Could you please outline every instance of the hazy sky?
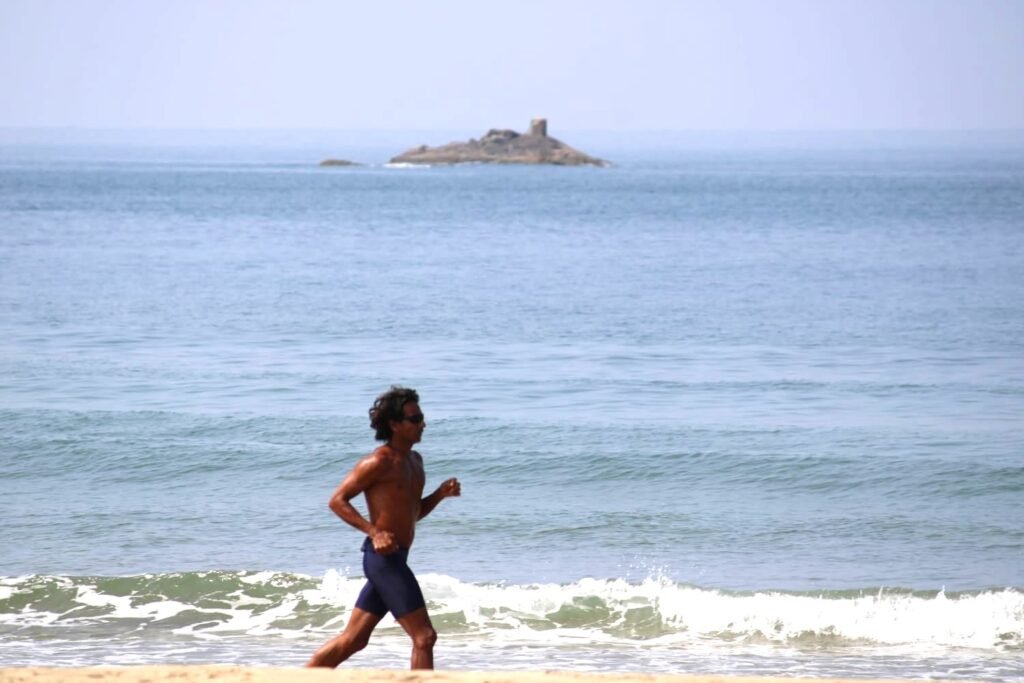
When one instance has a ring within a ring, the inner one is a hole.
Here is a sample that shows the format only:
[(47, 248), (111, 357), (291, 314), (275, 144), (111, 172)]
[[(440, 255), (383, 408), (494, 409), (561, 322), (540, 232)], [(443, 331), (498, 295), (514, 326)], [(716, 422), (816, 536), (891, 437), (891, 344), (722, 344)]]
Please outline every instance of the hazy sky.
[(652, 129), (931, 129), (1024, 128), (1024, 0), (540, 0), (489, 1), (287, 0), (0, 0), (0, 126), (457, 129), (499, 127), (524, 128), (531, 117), (545, 115), (560, 129), (627, 130)]

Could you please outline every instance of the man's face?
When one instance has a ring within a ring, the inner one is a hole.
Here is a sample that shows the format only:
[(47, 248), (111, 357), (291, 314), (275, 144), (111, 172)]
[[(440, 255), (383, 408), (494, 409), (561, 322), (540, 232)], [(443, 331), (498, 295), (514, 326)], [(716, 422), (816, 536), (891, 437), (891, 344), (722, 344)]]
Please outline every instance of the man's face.
[(422, 413), (418, 403), (408, 403), (403, 406), (403, 415), (405, 419), (401, 421), (392, 421), (391, 426), (395, 436), (413, 443), (418, 443), (421, 439), (426, 424)]

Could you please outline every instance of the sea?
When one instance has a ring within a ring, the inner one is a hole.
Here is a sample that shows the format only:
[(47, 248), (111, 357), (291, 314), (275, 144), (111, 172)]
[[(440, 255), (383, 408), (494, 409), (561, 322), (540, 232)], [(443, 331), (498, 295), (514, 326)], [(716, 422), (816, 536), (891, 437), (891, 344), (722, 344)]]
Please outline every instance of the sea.
[[(865, 134), (600, 136), (563, 140), (612, 162), (610, 167), (391, 167), (389, 157), (424, 140), (412, 135), (392, 143), (339, 132), (329, 143), (252, 134), (84, 139), (6, 131), (0, 151), (0, 667), (226, 663), (295, 667), (344, 626), (362, 583), (360, 534), (327, 509), (328, 498), (345, 474), (376, 445), (366, 410), (393, 383), (418, 389), (427, 425), (421, 444), (429, 489), (458, 476), (463, 496), (446, 500), (420, 523), (410, 557), (438, 634), (438, 668), (1024, 681), (1024, 136)], [(342, 667), (407, 668), (410, 640), (388, 616), (367, 648)], [(364, 165), (322, 169), (320, 159), (342, 156)]]

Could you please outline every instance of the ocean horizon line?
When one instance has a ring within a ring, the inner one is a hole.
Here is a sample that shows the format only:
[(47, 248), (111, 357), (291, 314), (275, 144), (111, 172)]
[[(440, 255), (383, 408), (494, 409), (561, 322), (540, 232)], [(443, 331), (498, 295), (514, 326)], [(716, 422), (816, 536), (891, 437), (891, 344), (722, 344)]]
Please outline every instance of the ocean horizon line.
[[(478, 127), (350, 128), (229, 127), (91, 126), (0, 126), (0, 145), (11, 146), (53, 145), (184, 146), (295, 146), (341, 144), (351, 147), (403, 144), (439, 144), (478, 137), (489, 129), (503, 126), (483, 123)], [(600, 144), (640, 148), (652, 146), (679, 148), (811, 147), (816, 148), (861, 146), (902, 147), (1024, 147), (1024, 128), (930, 129), (895, 128), (833, 129), (822, 128), (750, 129), (647, 128), (627, 129), (560, 128), (554, 121), (549, 134), (573, 145)]]

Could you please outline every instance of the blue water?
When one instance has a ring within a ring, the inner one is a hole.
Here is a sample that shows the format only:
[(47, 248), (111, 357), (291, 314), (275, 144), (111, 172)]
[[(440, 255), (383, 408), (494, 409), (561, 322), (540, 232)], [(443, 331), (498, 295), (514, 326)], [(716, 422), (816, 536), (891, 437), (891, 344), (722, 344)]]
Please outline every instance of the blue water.
[[(861, 147), (837, 145), (585, 150), (617, 162), (613, 168), (387, 168), (385, 152), (365, 167), (322, 169), (299, 148), (6, 145), (0, 149), (0, 665), (235, 661), (296, 665), (343, 623), (360, 583), (359, 535), (330, 514), (326, 498), (356, 459), (374, 447), (365, 410), (391, 382), (418, 388), (428, 423), (422, 447), (430, 486), (457, 475), (464, 490), (422, 522), (412, 556), (441, 636), (437, 665), (449, 668), (551, 668), (833, 676), (846, 675), (1024, 680), (1024, 150), (991, 145)], [(387, 621), (377, 639), (351, 665), (402, 667), (408, 654), (405, 637)]]

